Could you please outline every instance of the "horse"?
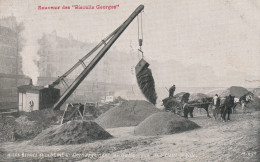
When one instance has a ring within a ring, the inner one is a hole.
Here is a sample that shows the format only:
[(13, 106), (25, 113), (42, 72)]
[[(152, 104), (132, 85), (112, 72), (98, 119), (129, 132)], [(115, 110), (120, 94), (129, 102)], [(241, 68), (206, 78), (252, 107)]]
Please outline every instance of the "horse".
[(174, 98), (166, 98), (162, 100), (163, 102), (164, 108), (165, 106), (165, 111), (170, 111), (179, 115), (183, 114), (181, 113), (183, 110), (184, 117), (187, 118), (188, 118), (188, 113), (192, 119), (193, 117), (193, 112), (195, 107), (200, 108), (204, 108), (207, 113), (207, 115), (210, 119), (211, 117), (208, 111), (209, 105), (211, 105), (213, 100), (213, 98), (212, 97), (208, 97), (195, 100), (188, 102), (188, 99), (187, 99), (189, 96), (187, 92), (187, 95), (183, 95), (182, 99), (180, 100), (184, 102), (181, 102), (177, 100), (177, 99), (173, 97)]
[(249, 92), (245, 94), (239, 98), (236, 98), (235, 96), (234, 101), (234, 106), (232, 108), (232, 113), (235, 113), (236, 112), (235, 109), (238, 104), (242, 105), (242, 101), (243, 102), (246, 104), (251, 103), (249, 102), (253, 101), (253, 94)]
[(235, 109), (238, 104), (241, 104), (240, 98), (236, 98), (235, 96), (234, 101), (234, 106), (232, 108), (232, 113), (235, 113), (237, 111)]
[(187, 109), (187, 113), (185, 116), (185, 112), (184, 113), (184, 115), (187, 119), (188, 115), (187, 117), (188, 114), (188, 112), (193, 119), (193, 111), (195, 107), (200, 108), (206, 109), (205, 110), (207, 113), (207, 117), (211, 118), (210, 114), (209, 116), (209, 112), (208, 109), (211, 104), (212, 106), (213, 98), (214, 97), (206, 97), (204, 98), (203, 98), (195, 100), (188, 102), (187, 106), (186, 107), (185, 106), (184, 111), (185, 111), (185, 107), (186, 109)]
[(232, 109), (234, 106), (234, 96), (228, 95), (230, 96), (226, 96), (224, 100), (221, 101), (225, 101), (224, 102), (220, 104), (219, 109), (220, 107), (221, 119), (224, 121), (226, 121), (226, 114), (228, 114), (227, 119), (228, 120), (230, 120), (230, 116)]
[(247, 104), (251, 102), (252, 100), (253, 102), (253, 94), (249, 92), (248, 93), (244, 95), (239, 98), (239, 100), (240, 104), (242, 100), (243, 101)]

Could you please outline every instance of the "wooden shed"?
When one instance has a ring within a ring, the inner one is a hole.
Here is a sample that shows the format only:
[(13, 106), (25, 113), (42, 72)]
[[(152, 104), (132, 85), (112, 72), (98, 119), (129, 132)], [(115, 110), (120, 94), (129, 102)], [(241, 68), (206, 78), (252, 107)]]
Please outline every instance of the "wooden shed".
[(57, 100), (59, 99), (60, 95), (60, 90), (55, 88), (48, 88), (41, 86), (25, 85), (23, 85), (18, 87), (18, 93), (19, 101), (18, 103), (19, 111), (24, 111), (28, 112), (36, 110), (39, 110), (52, 107)]

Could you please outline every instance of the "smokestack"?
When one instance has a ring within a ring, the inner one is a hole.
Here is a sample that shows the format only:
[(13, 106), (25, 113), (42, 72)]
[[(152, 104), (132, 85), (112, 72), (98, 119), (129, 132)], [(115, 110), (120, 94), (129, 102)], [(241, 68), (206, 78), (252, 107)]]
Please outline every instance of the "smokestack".
[(29, 85), (33, 85), (33, 82), (31, 78), (29, 84)]

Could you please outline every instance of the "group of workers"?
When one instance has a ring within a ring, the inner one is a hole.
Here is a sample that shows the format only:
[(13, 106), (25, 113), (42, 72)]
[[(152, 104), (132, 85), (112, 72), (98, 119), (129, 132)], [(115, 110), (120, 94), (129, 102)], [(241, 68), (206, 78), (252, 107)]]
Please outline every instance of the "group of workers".
[[(215, 109), (216, 110), (219, 108), (220, 104), (220, 98), (217, 93), (213, 98), (213, 105), (212, 110), (213, 108), (213, 115), (215, 115), (214, 113), (216, 113)], [(174, 86), (174, 83), (172, 87), (170, 87), (169, 92), (169, 98), (173, 98), (174, 93), (176, 89), (175, 84)], [(241, 103), (242, 109), (244, 114), (245, 112), (246, 114), (246, 101), (242, 100)], [(184, 104), (188, 102), (189, 101), (182, 101), (183, 104), (184, 102)]]

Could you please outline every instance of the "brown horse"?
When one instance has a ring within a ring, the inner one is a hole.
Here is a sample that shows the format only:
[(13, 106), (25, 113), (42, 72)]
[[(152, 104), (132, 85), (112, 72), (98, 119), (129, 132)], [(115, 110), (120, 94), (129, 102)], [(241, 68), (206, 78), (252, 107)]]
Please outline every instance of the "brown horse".
[[(193, 119), (193, 111), (195, 107), (204, 109), (207, 113), (207, 117), (211, 118), (210, 114), (209, 116), (209, 112), (208, 110), (210, 105), (212, 105), (213, 99), (212, 97), (204, 97), (206, 98), (202, 98), (197, 100), (189, 101), (187, 105), (184, 108), (184, 117), (187, 118), (188, 118), (188, 114), (190, 114), (190, 115)], [(186, 108), (186, 112), (185, 110)]]
[(226, 121), (226, 115), (228, 115), (227, 118), (227, 120), (230, 120), (230, 115), (232, 111), (232, 109), (234, 106), (234, 96), (228, 95), (230, 96), (226, 96), (223, 101), (225, 101), (219, 106), (221, 117), (221, 119), (224, 121)]

